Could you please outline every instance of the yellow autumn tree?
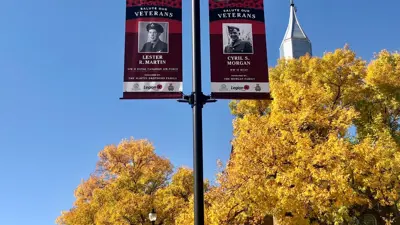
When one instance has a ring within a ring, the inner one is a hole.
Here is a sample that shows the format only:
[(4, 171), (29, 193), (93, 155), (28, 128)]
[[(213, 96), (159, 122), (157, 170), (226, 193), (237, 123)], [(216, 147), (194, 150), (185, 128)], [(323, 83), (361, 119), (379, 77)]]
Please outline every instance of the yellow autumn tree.
[[(192, 195), (189, 200), (189, 204), (187, 206), (178, 216), (175, 221), (174, 225), (183, 225), (194, 224), (194, 196)], [(210, 203), (210, 201), (207, 194), (205, 192), (204, 199), (204, 225), (210, 225), (212, 224), (210, 221), (208, 214)]]
[[(399, 124), (400, 114), (400, 58), (398, 53), (381, 52), (369, 63), (357, 57), (355, 53), (347, 47), (326, 53), (321, 57), (304, 56), (299, 59), (279, 60), (277, 66), (270, 69), (272, 101), (255, 101), (245, 100), (231, 102), (231, 109), (236, 118), (234, 122), (234, 132), (233, 151), (228, 165), (220, 176), (221, 201), (216, 202), (212, 212), (216, 224), (241, 224), (261, 221), (273, 214), (281, 224), (353, 224), (363, 212), (374, 211), (383, 220), (389, 220), (399, 214), (400, 170)], [(356, 136), (349, 135), (349, 128), (356, 129)]]
[(154, 152), (154, 148), (150, 142), (146, 140), (131, 140), (124, 140), (118, 145), (114, 145), (106, 146), (99, 154), (99, 159), (95, 173), (94, 173), (76, 189), (75, 194), (76, 199), (73, 208), (64, 212), (57, 220), (57, 224), (62, 225), (144, 225), (151, 224), (148, 217), (149, 212), (154, 208), (157, 213), (157, 219), (156, 224), (174, 224), (176, 219), (182, 210), (187, 209), (193, 190), (193, 175), (191, 170), (186, 168), (179, 168), (173, 175), (173, 168), (169, 160), (159, 156)]
[(190, 168), (181, 167), (177, 171), (173, 176), (171, 182), (166, 188), (160, 189), (157, 193), (156, 200), (156, 204), (158, 208), (162, 209), (162, 214), (165, 218), (162, 224), (180, 224), (177, 222), (179, 215), (186, 213), (187, 208), (190, 208), (191, 200), (193, 195), (194, 179), (193, 172)]
[[(368, 200), (368, 207), (373, 209), (387, 224), (400, 224), (400, 215), (399, 211), (400, 193), (400, 129), (400, 54), (384, 50), (375, 56), (375, 59), (368, 65), (364, 88), (364, 98), (355, 105), (360, 115), (355, 120), (357, 131), (356, 144), (353, 149), (355, 156), (351, 163), (353, 170), (351, 174), (351, 182), (353, 187), (361, 197)], [(367, 206), (361, 205), (357, 209), (364, 210)]]
[[(191, 172), (191, 185), (179, 185), (178, 191), (176, 191), (177, 186), (171, 185), (166, 189), (168, 190), (172, 189), (177, 193), (181, 192), (188, 193), (186, 190), (190, 190), (190, 194), (190, 195), (185, 194), (184, 196), (185, 203), (181, 205), (181, 209), (175, 218), (174, 223), (167, 223), (173, 225), (183, 225), (194, 224), (194, 191), (193, 189), (194, 185), (194, 181), (193, 172)], [(212, 201), (209, 196), (210, 190), (214, 187), (210, 185), (210, 184), (208, 179), (205, 179), (203, 184), (204, 194), (204, 225), (211, 225), (208, 214), (208, 210), (210, 206)], [(185, 187), (187, 189), (182, 189)], [(181, 176), (176, 176), (179, 177)]]

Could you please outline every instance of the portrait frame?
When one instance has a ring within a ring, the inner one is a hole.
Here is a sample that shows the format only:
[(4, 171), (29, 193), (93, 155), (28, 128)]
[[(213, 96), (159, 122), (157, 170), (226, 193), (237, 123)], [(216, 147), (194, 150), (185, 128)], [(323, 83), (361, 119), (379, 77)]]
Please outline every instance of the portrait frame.
[[(138, 53), (145, 54), (143, 53), (150, 54), (148, 53), (153, 54), (155, 53), (160, 54), (168, 54), (170, 45), (169, 42), (169, 22), (165, 21), (139, 21), (138, 24)], [(148, 32), (146, 28), (147, 25), (152, 23), (156, 23), (162, 26), (164, 30), (164, 31), (160, 36), (160, 41), (161, 41), (167, 44), (167, 51), (165, 52), (141, 52), (142, 49), (147, 42), (148, 44)]]
[[(222, 31), (222, 51), (224, 55), (238, 54), (253, 55), (254, 53), (254, 49), (253, 28), (251, 23), (235, 23), (229, 22), (231, 23), (222, 23), (221, 27)], [(225, 47), (226, 47), (231, 43), (231, 39), (229, 33), (228, 26), (234, 26), (239, 28), (240, 35), (239, 37), (242, 41), (246, 41), (250, 42), (251, 46), (251, 52), (249, 53), (242, 53), (238, 52), (232, 53), (226, 53), (225, 51)]]

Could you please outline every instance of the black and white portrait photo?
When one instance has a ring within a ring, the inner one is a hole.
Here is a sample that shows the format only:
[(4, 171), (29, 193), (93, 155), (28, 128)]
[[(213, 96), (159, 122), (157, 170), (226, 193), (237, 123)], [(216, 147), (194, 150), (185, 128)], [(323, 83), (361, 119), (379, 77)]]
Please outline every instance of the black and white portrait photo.
[(138, 41), (139, 48), (138, 49), (140, 53), (169, 53), (168, 44), (168, 22), (139, 22), (138, 33), (139, 36)]
[(224, 54), (253, 54), (253, 41), (252, 28), (252, 24), (238, 23), (235, 24), (231, 23), (222, 23), (223, 35), (223, 50)]

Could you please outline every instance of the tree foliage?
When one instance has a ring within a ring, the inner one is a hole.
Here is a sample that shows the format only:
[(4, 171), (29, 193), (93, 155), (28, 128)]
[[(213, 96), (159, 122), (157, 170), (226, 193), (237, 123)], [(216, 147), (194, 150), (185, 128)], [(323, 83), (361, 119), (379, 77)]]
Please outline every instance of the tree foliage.
[[(322, 224), (355, 224), (364, 212), (373, 212), (390, 225), (400, 213), (400, 54), (382, 51), (368, 64), (346, 46), (333, 52), (326, 53), (321, 57), (304, 56), (299, 59), (279, 60), (277, 65), (270, 69), (270, 86), (273, 100), (259, 101), (244, 100), (231, 102), (230, 109), (235, 116), (233, 148), (230, 159), (217, 175), (218, 184), (214, 187), (205, 181), (205, 225), (240, 225), (261, 224), (274, 216), (282, 225), (291, 224), (301, 225)], [(124, 140), (118, 145), (107, 146), (101, 151), (95, 172), (78, 186), (75, 192), (76, 199), (72, 208), (64, 212), (57, 220), (58, 225), (149, 225), (148, 214), (152, 209), (157, 209), (157, 225), (188, 225), (194, 222), (193, 186), (194, 180), (191, 168), (180, 167), (174, 172), (170, 161), (155, 154), (153, 146), (147, 140)]]
[(180, 212), (188, 207), (189, 201), (193, 191), (193, 175), (191, 170), (186, 168), (181, 167), (173, 174), (173, 169), (171, 164), (168, 159), (163, 158), (155, 154), (153, 145), (145, 140), (131, 140), (124, 140), (117, 146), (113, 145), (107, 146), (99, 153), (99, 158), (96, 171), (88, 179), (78, 186), (75, 192), (76, 200), (72, 209), (64, 212), (57, 220), (58, 225), (143, 225), (151, 224), (148, 218), (149, 212), (154, 208), (157, 213), (157, 219), (156, 224), (174, 224), (177, 217)]
[[(399, 215), (398, 209), (400, 186), (400, 155), (399, 128), (400, 106), (400, 54), (382, 51), (368, 64), (347, 47), (327, 53), (320, 57), (305, 56), (299, 59), (279, 60), (277, 66), (270, 69), (271, 90), (273, 101), (255, 101), (245, 100), (231, 102), (231, 109), (236, 118), (234, 122), (234, 130), (233, 153), (226, 169), (221, 175), (221, 185), (226, 201), (219, 201), (220, 224), (242, 224), (244, 218), (262, 219), (253, 215), (274, 215), (279, 219), (281, 224), (332, 224), (353, 223), (355, 218), (368, 209), (375, 210), (383, 219)], [(349, 129), (356, 130), (356, 136), (349, 135)], [(236, 222), (228, 222), (230, 218)]]

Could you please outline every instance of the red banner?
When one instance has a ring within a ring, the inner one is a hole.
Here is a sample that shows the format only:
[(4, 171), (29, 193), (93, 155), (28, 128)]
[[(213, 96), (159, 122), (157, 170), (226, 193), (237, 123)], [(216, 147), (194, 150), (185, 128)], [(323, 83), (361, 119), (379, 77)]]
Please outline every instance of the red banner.
[(182, 98), (182, 7), (181, 0), (173, 0), (169, 1), (157, 0), (127, 0), (126, 9), (125, 50), (124, 81), (124, 90), (122, 99), (175, 99)]
[(209, 0), (210, 44), (211, 74), (211, 97), (218, 99), (270, 99), (268, 71), (267, 54), (263, 0)]

